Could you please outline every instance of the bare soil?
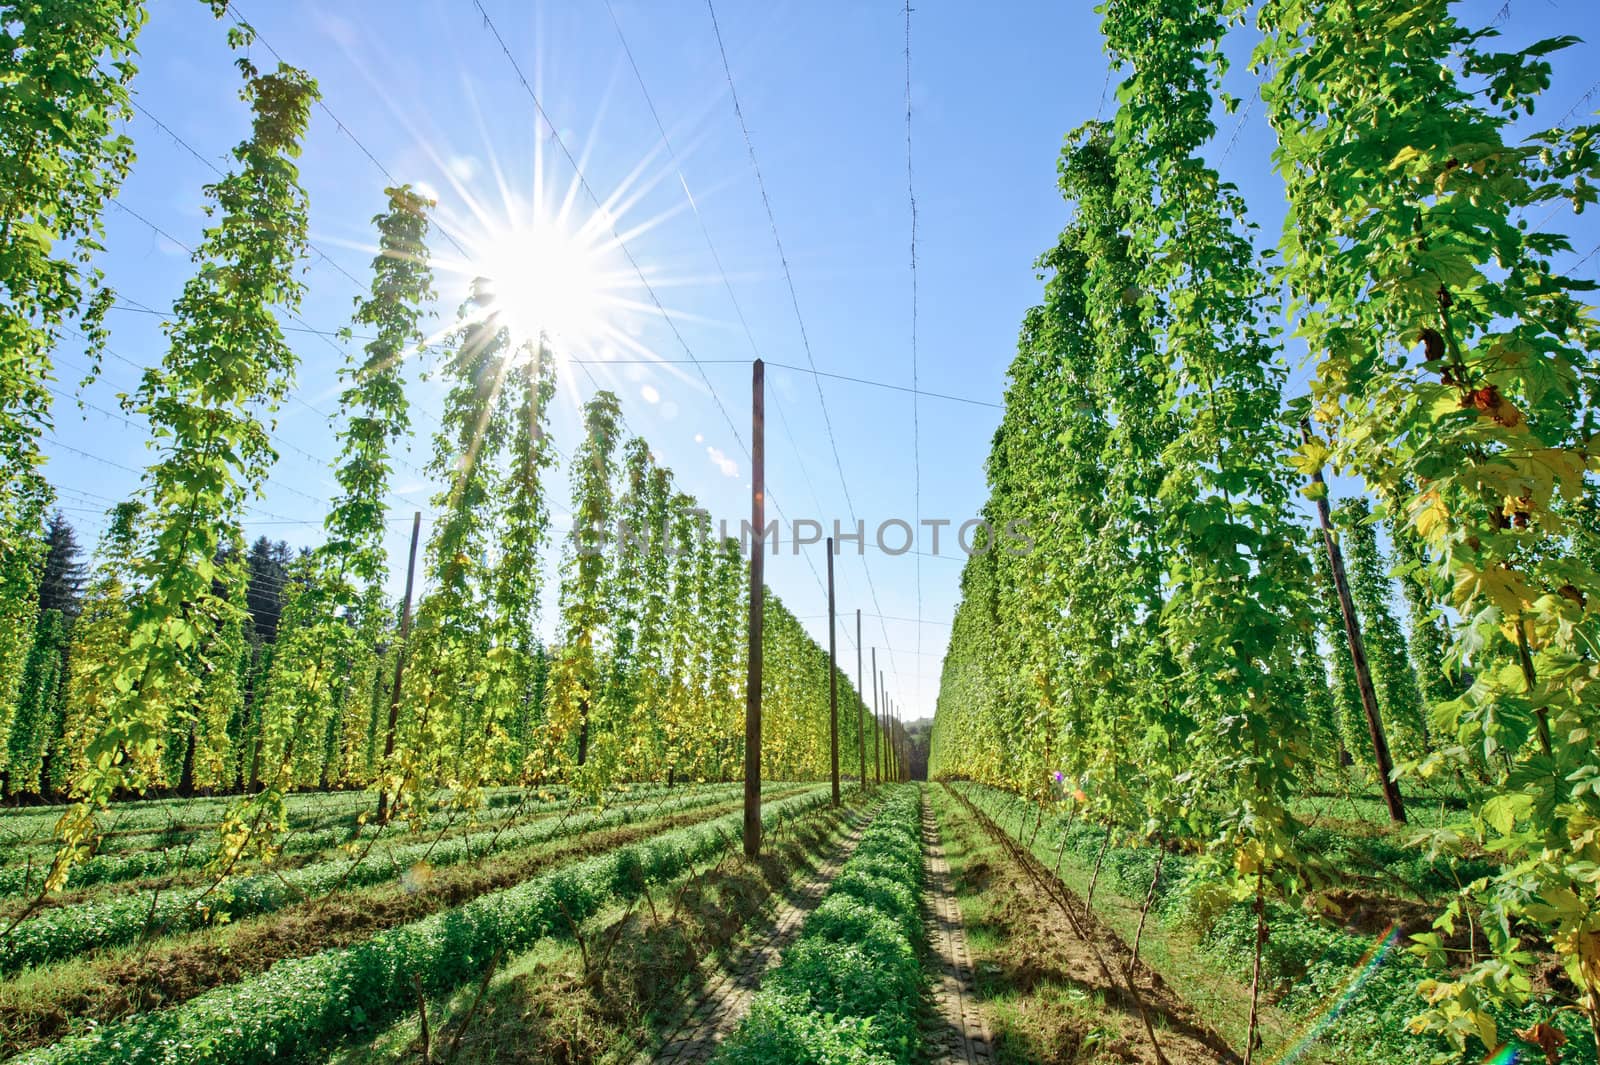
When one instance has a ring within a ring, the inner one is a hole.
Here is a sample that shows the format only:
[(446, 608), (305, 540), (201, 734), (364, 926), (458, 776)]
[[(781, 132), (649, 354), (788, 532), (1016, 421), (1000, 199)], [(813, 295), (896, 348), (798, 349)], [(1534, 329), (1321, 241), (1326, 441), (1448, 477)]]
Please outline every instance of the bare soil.
[[(739, 945), (760, 928), (774, 898), (791, 894), (804, 873), (839, 846), (838, 837), (851, 807), (801, 817), (780, 839), (772, 840), (754, 864), (734, 853), (672, 890), (661, 890), (620, 917), (589, 926), (576, 946), (511, 972), (488, 987), (474, 1012), (470, 998), (458, 999), (455, 1014), (431, 1036), (434, 1049), (451, 1043), (456, 1065), (502, 1064), (609, 1065), (649, 1057), (680, 1020), (683, 1002), (700, 1002), (724, 965), (736, 963)], [(406, 1048), (410, 1061), (421, 1060), (420, 1036)]]
[(737, 801), (619, 827), (435, 870), (421, 884), (389, 884), (349, 891), (166, 943), (157, 942), (139, 953), (121, 952), (80, 964), (68, 962), (63, 980), (32, 980), (24, 987), (0, 984), (0, 1044), (8, 1055), (54, 1042), (91, 1023), (103, 1025), (146, 1011), (176, 1005), (206, 991), (262, 972), (278, 961), (354, 944), (386, 930), (463, 904), (479, 896), (514, 885), (561, 863), (605, 852), (679, 827), (713, 819), (739, 807)]
[(1002, 1064), (1027, 1062), (1048, 1065), (1095, 1062), (1197, 1065), (1239, 1061), (1238, 1056), (1159, 975), (1141, 963), (1128, 972), (1133, 952), (1116, 933), (1086, 912), (1081, 900), (1030, 854), (1015, 845), (1004, 831), (954, 792), (948, 792), (943, 828), (957, 895), (966, 904), (968, 945), (976, 972), (976, 993), (993, 1033), (995, 1061)]

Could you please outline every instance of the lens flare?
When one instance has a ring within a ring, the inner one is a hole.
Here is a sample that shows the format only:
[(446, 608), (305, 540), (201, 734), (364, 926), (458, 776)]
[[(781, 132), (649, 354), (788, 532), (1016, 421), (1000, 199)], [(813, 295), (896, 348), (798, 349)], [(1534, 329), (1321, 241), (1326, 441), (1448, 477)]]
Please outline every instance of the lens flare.
[(1356, 994), (1383, 962), (1399, 939), (1399, 923), (1393, 921), (1381, 936), (1366, 951), (1339, 987), (1325, 998), (1321, 1006), (1300, 1028), (1297, 1035), (1276, 1058), (1271, 1059), (1270, 1065), (1287, 1065), (1304, 1053), (1342, 1012)]

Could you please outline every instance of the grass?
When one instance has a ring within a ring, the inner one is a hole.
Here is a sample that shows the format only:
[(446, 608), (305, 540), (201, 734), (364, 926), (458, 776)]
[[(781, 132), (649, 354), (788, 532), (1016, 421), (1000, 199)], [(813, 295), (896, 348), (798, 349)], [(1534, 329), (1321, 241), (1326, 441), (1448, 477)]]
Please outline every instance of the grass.
[[(1417, 1065), (1448, 1053), (1440, 1039), (1410, 1035), (1407, 1021), (1423, 1007), (1415, 985), (1428, 974), (1419, 960), (1404, 951), (1406, 934), (1426, 927), (1436, 901), (1418, 905), (1415, 899), (1434, 900), (1453, 892), (1456, 875), (1469, 880), (1474, 859), (1457, 860), (1460, 867), (1446, 869), (1397, 844), (1395, 833), (1382, 826), (1370, 834), (1329, 833), (1323, 842), (1334, 869), (1389, 864), (1384, 876), (1363, 884), (1361, 892), (1329, 891), (1320, 896), (1355, 902), (1342, 921), (1329, 921), (1302, 908), (1273, 904), (1269, 907), (1270, 936), (1262, 965), (1268, 1001), (1265, 1026), (1266, 1060)], [(1157, 915), (1145, 931), (1145, 958), (1236, 1046), (1243, 1043), (1255, 924), (1246, 904), (1215, 897), (1215, 884), (1188, 859), (1169, 860), (1157, 893)], [(1155, 859), (1154, 848), (1108, 847), (1094, 898), (1097, 916), (1126, 937), (1132, 933)], [(1067, 831), (1060, 876), (1081, 897), (1086, 891), (1104, 832), (1080, 824)], [(964, 792), (1004, 813), (995, 817), (1015, 836), (1020, 802), (992, 790), (962, 785)], [(1588, 1036), (1570, 1013), (1556, 1013), (1552, 1023), (1570, 1030), (1566, 1062), (1593, 1062)], [(1515, 1015), (1501, 1018), (1502, 1032), (1549, 1019), (1551, 1005), (1535, 1001)], [(1036, 853), (1053, 863), (1059, 837), (1048, 822), (1035, 843)], [(1401, 921), (1389, 946), (1383, 946), (1392, 919)]]
[(207, 990), (262, 972), (275, 962), (357, 942), (377, 932), (462, 903), (560, 864), (652, 836), (674, 826), (709, 820), (736, 807), (732, 802), (503, 852), (477, 862), (436, 870), (424, 888), (394, 880), (369, 888), (344, 891), (320, 904), (295, 906), (270, 914), (141, 945), (131, 945), (29, 971), (0, 984), (0, 1042), (13, 1051), (44, 1045), (88, 1028), (185, 1001)]
[[(737, 843), (742, 818), (736, 810), (713, 821), (686, 826), (549, 871), (442, 912), (377, 933), (349, 947), (280, 962), (258, 976), (232, 983), (173, 1008), (98, 1030), (17, 1059), (40, 1065), (48, 1063), (171, 1063), (173, 1048), (181, 1048), (184, 1062), (220, 1065), (260, 1065), (320, 1061), (360, 1030), (378, 1030), (408, 1011), (415, 995), (467, 985), (493, 969), (501, 951), (520, 954), (544, 938), (563, 933), (564, 921), (582, 920), (618, 900), (637, 898), (649, 885), (669, 882), (695, 863), (728, 853)], [(826, 802), (826, 789), (816, 788), (763, 808), (762, 820), (768, 831)]]
[[(580, 924), (581, 938), (569, 935), (544, 940), (524, 954), (505, 960), (490, 979), (428, 1000), (430, 1059), (440, 1065), (488, 1065), (492, 1063), (620, 1064), (657, 1048), (672, 1023), (676, 1004), (699, 991), (709, 967), (730, 954), (741, 935), (770, 907), (774, 896), (788, 890), (832, 851), (859, 809), (860, 798), (853, 795), (840, 811), (824, 809), (797, 820), (764, 848), (763, 858), (753, 864), (736, 855), (700, 864), (672, 882), (656, 886), (632, 905), (613, 905)], [(332, 1060), (339, 1065), (393, 1065), (420, 1060), (422, 1043), (421, 1006), (366, 1044), (343, 1051)]]
[(738, 1028), (711, 1059), (719, 1065), (908, 1065), (922, 1055), (920, 1027), (926, 985), (922, 954), (925, 934), (921, 898), (924, 863), (921, 835), (921, 786), (900, 785), (887, 789), (882, 806), (817, 907), (804, 920), (797, 939), (784, 950), (779, 964), (767, 974)]
[[(1158, 973), (1180, 998), (1193, 1007), (1232, 1047), (1244, 1045), (1249, 1004), (1248, 990), (1230, 977), (1222, 978), (1206, 957), (1200, 938), (1184, 927), (1149, 920), (1141, 938), (1140, 960)], [(1126, 942), (1132, 942), (1137, 934), (1143, 891), (1128, 893), (1103, 869), (1093, 894), (1095, 917)], [(1035, 852), (1047, 866), (1058, 868), (1059, 880), (1080, 899), (1088, 897), (1094, 862), (1083, 860), (1068, 847), (1057, 867), (1055, 846), (1044, 846), (1045, 832), (1035, 842)], [(1262, 1026), (1267, 1060), (1274, 1061), (1273, 1052), (1291, 1044), (1294, 1030), (1294, 1019), (1267, 1004), (1263, 1010)], [(1304, 1065), (1336, 1065), (1331, 1058), (1314, 1054), (1294, 1059)], [(1003, 830), (1011, 830), (1016, 818), (993, 817)]]
[(1115, 1033), (1099, 1021), (1109, 1013), (1104, 999), (1077, 985), (1039, 974), (1020, 977), (1014, 968), (1001, 960), (1018, 947), (1006, 913), (1012, 895), (1005, 881), (992, 875), (995, 867), (1007, 859), (942, 788), (932, 795), (944, 850), (965, 929), (966, 945), (974, 967), (975, 990), (990, 1028), (996, 1065), (1051, 1065), (1094, 1061), (1100, 1049), (1116, 1041)]

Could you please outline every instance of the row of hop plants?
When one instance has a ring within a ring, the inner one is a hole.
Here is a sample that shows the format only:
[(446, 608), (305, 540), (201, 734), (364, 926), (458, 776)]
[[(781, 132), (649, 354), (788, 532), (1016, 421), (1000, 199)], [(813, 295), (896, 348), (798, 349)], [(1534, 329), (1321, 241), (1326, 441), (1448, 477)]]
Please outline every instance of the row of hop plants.
[[(729, 780), (741, 768), (746, 574), (736, 543), (720, 541), (644, 440), (628, 437), (618, 398), (602, 390), (587, 404), (570, 467), (575, 534), (560, 546), (559, 589), (542, 588), (556, 447), (547, 427), (557, 362), (541, 338), (514, 337), (487, 286), (476, 284), (444, 339), (436, 370), (447, 392), (427, 469), (441, 485), (423, 559), (428, 592), (410, 613), (383, 598), (395, 447), (413, 431), (406, 373), (428, 341), (434, 278), (428, 248), (432, 202), (410, 186), (386, 188), (369, 291), (356, 301), (350, 327), (370, 339), (349, 354), (336, 416), (335, 495), (321, 542), (291, 566), (269, 654), (251, 649), (242, 519), (277, 463), (270, 421), (295, 388), (298, 359), (280, 324), (304, 299), (308, 203), (297, 162), (319, 92), (309, 73), (285, 64), (262, 70), (248, 57), (254, 31), (239, 20), (228, 29), (251, 122), (225, 173), (205, 189), (208, 224), (194, 254), (196, 270), (173, 305), (166, 352), (123, 401), (128, 414), (149, 422), (153, 457), (135, 499), (115, 509), (61, 669), (25, 670), (31, 646), (47, 635), (47, 666), (63, 638), (37, 610), (49, 491), (39, 439), (50, 426), (50, 359), (70, 323), (89, 337), (92, 361), (107, 340), (99, 318), (112, 295), (95, 269), (103, 208), (135, 161), (120, 120), (128, 118), (142, 0), (6, 0), (6, 83), (27, 87), (0, 102), (0, 158), (20, 161), (21, 178), (0, 195), (0, 336), (10, 359), (0, 389), (0, 683), (0, 766), (11, 789), (62, 790), (70, 799), (44, 889), (60, 890), (93, 854), (112, 803), (158, 789), (239, 791), (223, 815), (209, 871), (220, 881), (245, 863), (272, 858), (286, 831), (286, 796), (301, 787), (370, 787), (379, 819), (425, 820), (440, 788), (468, 806), (495, 784), (558, 782), (595, 796), (619, 780)], [(828, 671), (822, 651), (799, 624), (768, 626), (766, 659), (773, 664), (767, 773), (813, 778), (827, 774)], [(660, 533), (646, 552), (618, 551), (605, 535), (621, 521)], [(866, 737), (855, 713), (844, 714), (842, 763), (851, 765)], [(557, 644), (541, 645), (536, 618), (554, 598)], [(839, 676), (843, 705), (859, 705), (851, 684)], [(225, 0), (206, 0), (221, 19)]]
[[(214, 828), (233, 800), (229, 795), (206, 798), (171, 797), (118, 803), (103, 835), (98, 857), (162, 846), (169, 840), (187, 841)], [(341, 826), (352, 832), (365, 825), (372, 805), (368, 794), (359, 791), (339, 792), (308, 791), (291, 796), (285, 823), (298, 833), (319, 832)], [(61, 813), (55, 807), (33, 807), (5, 811), (0, 817), (0, 858), (53, 845), (53, 828)], [(524, 788), (512, 785), (488, 790), (483, 796), (482, 810), (493, 811), (510, 806), (566, 802), (571, 798), (567, 789), (553, 785), (539, 788), (535, 799), (529, 799)], [(441, 792), (430, 800), (440, 816), (457, 807), (449, 794)], [(615, 796), (647, 792), (658, 785), (620, 785)]]
[[(130, 1065), (258, 1065), (324, 1061), (337, 1047), (375, 1032), (415, 1007), (418, 994), (446, 993), (481, 975), (497, 957), (515, 957), (547, 937), (565, 934), (612, 902), (628, 900), (738, 846), (743, 814), (736, 813), (673, 831), (562, 867), (442, 913), (380, 933), (356, 945), (280, 962), (262, 974), (213, 990), (173, 1008), (149, 1013), (14, 1058), (16, 1065), (123, 1063)], [(829, 803), (828, 789), (816, 788), (766, 806), (761, 819), (766, 832)]]
[[(1429, 974), (1425, 960), (1407, 952), (1397, 923), (1364, 932), (1321, 918), (1307, 907), (1276, 900), (1267, 903), (1272, 934), (1264, 947), (1259, 974), (1262, 992), (1289, 1022), (1286, 1043), (1267, 1048), (1275, 1056), (1290, 1052), (1295, 1039), (1312, 1038), (1321, 1052), (1366, 1065), (1425, 1060), (1451, 1052), (1448, 1041), (1436, 1033), (1418, 1033), (1408, 1023), (1415, 1010), (1411, 989)], [(1255, 974), (1256, 917), (1249, 903), (1236, 899), (1206, 854), (1162, 850), (1139, 840), (1135, 833), (1086, 821), (1066, 809), (1043, 813), (1039, 806), (1011, 792), (969, 782), (951, 785), (1047, 866), (1060, 870), (1067, 862), (1094, 885), (1094, 900), (1120, 895), (1119, 905), (1147, 907), (1146, 941), (1159, 921), (1180, 943), (1190, 938), (1204, 954), (1211, 973), (1247, 983)], [(1460, 883), (1492, 872), (1480, 859), (1465, 876), (1459, 862), (1433, 859), (1377, 841), (1309, 829), (1301, 834), (1302, 845), (1334, 863), (1333, 885), (1348, 885), (1352, 849), (1385, 861), (1381, 871), (1391, 884), (1428, 899), (1452, 895)], [(1573, 1011), (1557, 1012), (1550, 1025), (1566, 1041), (1566, 1061), (1592, 1061), (1584, 1046), (1585, 1020)], [(1530, 1001), (1510, 1015), (1507, 1027), (1532, 1033), (1548, 1015), (1546, 1002)], [(1537, 1044), (1518, 1039), (1515, 1051), (1525, 1057), (1540, 1053)]]
[(0, 973), (8, 974), (155, 935), (176, 935), (212, 925), (268, 913), (331, 893), (395, 881), (418, 864), (442, 868), (630, 823), (642, 817), (667, 816), (726, 803), (738, 796), (737, 785), (715, 785), (677, 790), (672, 797), (510, 824), (486, 825), (456, 836), (401, 834), (385, 845), (352, 844), (349, 852), (288, 870), (263, 871), (190, 887), (161, 887), (124, 891), (48, 908), (17, 926), (0, 943)]
[(918, 1021), (926, 989), (921, 959), (926, 934), (921, 901), (924, 872), (921, 825), (922, 796), (919, 785), (891, 786), (877, 806), (855, 849), (776, 967), (764, 978), (746, 1017), (713, 1060), (718, 1065), (808, 1065), (815, 1062), (850, 1062), (859, 1065), (906, 1065), (920, 1058), (922, 1047)]
[[(213, 838), (192, 830), (184, 843), (175, 843), (170, 832), (156, 828), (145, 842), (154, 845), (126, 850), (114, 846), (103, 850), (73, 868), (66, 888), (77, 889), (202, 869), (211, 863)], [(554, 797), (536, 797), (519, 788), (516, 793), (495, 795), (480, 808), (465, 810), (444, 804), (416, 827), (425, 830), (472, 832), (492, 826), (565, 811), (572, 812), (583, 801)], [(365, 846), (386, 831), (386, 827), (360, 817), (370, 805), (365, 795), (357, 795), (362, 805), (344, 814), (292, 826), (281, 847), (281, 855), (313, 855), (352, 845)], [(31, 867), (38, 855), (48, 861), (53, 844), (45, 843), (19, 857), (10, 854), (6, 868), (0, 868), (0, 897), (24, 894), (43, 869)], [(611, 797), (604, 805), (636, 804), (668, 796), (672, 790), (660, 785), (644, 785)], [(317, 827), (320, 820), (334, 822), (326, 827)]]
[[(931, 750), (932, 773), (992, 783), (1050, 807), (1069, 800), (1088, 819), (1151, 846), (1202, 852), (1223, 890), (1247, 905), (1254, 958), (1270, 952), (1276, 914), (1299, 906), (1323, 873), (1290, 808), (1346, 756), (1377, 758), (1347, 695), (1356, 681), (1342, 660), (1342, 622), (1293, 493), (1326, 503), (1325, 467), (1359, 484), (1367, 497), (1332, 534), (1355, 556), (1351, 569), (1401, 783), (1454, 792), (1466, 806), (1457, 822), (1418, 836), (1417, 847), (1458, 856), (1484, 849), (1499, 859), (1440, 908), (1435, 929), (1400, 945), (1428, 967), (1404, 1009), (1410, 1029), (1439, 1039), (1439, 1060), (1509, 1053), (1522, 1039), (1554, 1053), (1577, 1037), (1600, 1049), (1600, 789), (1599, 541), (1593, 444), (1600, 324), (1583, 300), (1593, 285), (1559, 270), (1571, 242), (1520, 219), (1593, 203), (1600, 161), (1593, 124), (1560, 125), (1519, 136), (1551, 84), (1550, 55), (1575, 44), (1569, 36), (1496, 51), (1493, 30), (1463, 25), (1449, 0), (1383, 0), (1358, 7), (1321, 0), (1273, 0), (1250, 9), (1229, 0), (1109, 0), (1098, 9), (1117, 87), (1115, 113), (1071, 132), (1059, 160), (1060, 185), (1073, 217), (1040, 262), (1045, 301), (1026, 315), (988, 468), (990, 525), (1027, 520), (1038, 535), (1028, 558), (994, 552), (968, 560), (941, 687)], [(1208, 163), (1219, 116), (1244, 105), (1222, 89), (1228, 54), (1247, 37), (1289, 214), (1275, 248), (1260, 236), (1243, 195)], [(1385, 525), (1407, 603), (1409, 632), (1369, 621), (1395, 597), (1370, 541), (1374, 521)], [(1290, 344), (1280, 320), (1310, 354), (1309, 395), (1289, 397)], [(1474, 950), (1451, 947), (1470, 928)]]

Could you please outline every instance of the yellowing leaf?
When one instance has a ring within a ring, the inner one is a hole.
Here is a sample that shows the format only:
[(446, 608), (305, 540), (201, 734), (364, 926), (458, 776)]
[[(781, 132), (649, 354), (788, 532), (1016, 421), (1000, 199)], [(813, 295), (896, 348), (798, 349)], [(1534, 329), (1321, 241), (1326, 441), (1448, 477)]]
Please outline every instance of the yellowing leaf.
[(1303, 442), (1288, 459), (1289, 464), (1305, 476), (1309, 477), (1320, 471), (1326, 464), (1329, 454), (1327, 446), (1320, 440), (1313, 439)]
[(1450, 514), (1438, 492), (1428, 491), (1419, 496), (1420, 506), (1414, 511), (1412, 521), (1418, 533), (1423, 539), (1431, 542), (1437, 533), (1441, 531), (1448, 521)]
[(1521, 614), (1531, 604), (1533, 597), (1531, 590), (1516, 572), (1502, 567), (1493, 567), (1485, 571), (1480, 571), (1470, 566), (1463, 565), (1457, 571), (1454, 593), (1457, 607), (1464, 608), (1478, 599), (1486, 599), (1507, 615)]

